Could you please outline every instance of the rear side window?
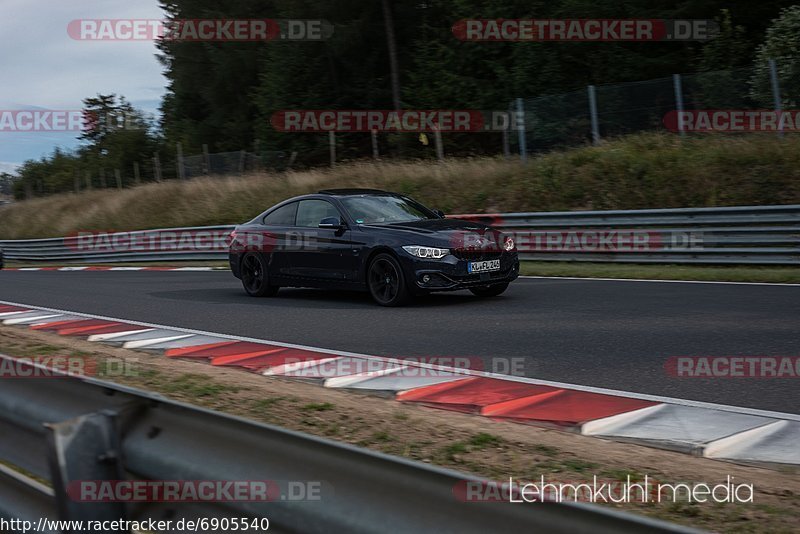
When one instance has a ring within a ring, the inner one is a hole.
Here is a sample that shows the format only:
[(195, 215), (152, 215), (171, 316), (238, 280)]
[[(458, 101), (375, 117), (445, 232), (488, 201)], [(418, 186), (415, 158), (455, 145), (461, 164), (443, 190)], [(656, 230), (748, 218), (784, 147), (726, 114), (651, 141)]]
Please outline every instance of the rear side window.
[(337, 208), (327, 201), (321, 200), (304, 200), (299, 202), (299, 206), (297, 212), (297, 226), (302, 227), (318, 227), (321, 220), (331, 217), (340, 218), (340, 214)]
[(264, 225), (285, 226), (295, 226), (295, 218), (298, 202), (294, 202), (275, 209), (264, 217)]

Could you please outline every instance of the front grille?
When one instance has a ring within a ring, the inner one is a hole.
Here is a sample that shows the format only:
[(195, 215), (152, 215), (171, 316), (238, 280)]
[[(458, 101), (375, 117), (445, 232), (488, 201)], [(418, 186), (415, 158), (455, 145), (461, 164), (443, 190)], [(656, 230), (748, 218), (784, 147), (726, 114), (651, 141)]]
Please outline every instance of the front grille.
[(502, 256), (502, 251), (496, 250), (465, 249), (464, 249), (452, 249), (450, 253), (460, 260), (478, 261), (482, 261), (500, 259)]

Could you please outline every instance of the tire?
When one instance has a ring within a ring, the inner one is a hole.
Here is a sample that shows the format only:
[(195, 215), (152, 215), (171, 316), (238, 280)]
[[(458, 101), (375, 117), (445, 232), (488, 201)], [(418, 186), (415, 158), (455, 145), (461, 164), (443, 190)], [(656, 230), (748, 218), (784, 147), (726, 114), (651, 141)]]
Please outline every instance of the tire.
[(268, 267), (262, 255), (255, 253), (247, 253), (242, 258), (240, 267), (240, 271), (243, 288), (251, 296), (256, 297), (275, 296), (280, 288), (269, 284), (269, 278)]
[(475, 287), (468, 289), (475, 295), (481, 297), (492, 297), (497, 296), (505, 292), (509, 285), (509, 283), (502, 283), (486, 286)]
[(379, 305), (389, 307), (402, 306), (410, 301), (411, 295), (399, 263), (391, 254), (381, 253), (372, 260), (367, 271), (367, 284), (373, 300)]

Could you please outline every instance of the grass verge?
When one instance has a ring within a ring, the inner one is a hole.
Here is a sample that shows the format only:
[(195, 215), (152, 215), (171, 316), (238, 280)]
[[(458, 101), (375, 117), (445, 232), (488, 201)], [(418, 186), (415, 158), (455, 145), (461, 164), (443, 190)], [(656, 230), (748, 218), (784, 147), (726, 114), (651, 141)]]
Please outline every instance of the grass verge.
[(115, 348), (20, 328), (0, 327), (0, 352), (16, 356), (52, 355), (75, 356), (97, 361), (96, 369), (105, 370), (103, 362), (111, 358), (127, 360), (129, 373), (112, 377), (115, 382), (156, 392), (170, 398), (387, 453), (500, 480), (514, 479), (535, 481), (543, 475), (550, 481), (573, 482), (590, 481), (594, 475), (603, 480), (640, 479), (645, 474), (667, 483), (700, 481), (718, 484), (731, 475), (737, 483), (751, 483), (756, 488), (753, 504), (630, 503), (610, 506), (692, 526), (726, 532), (796, 532), (796, 519), (800, 514), (800, 479), (796, 470), (770, 470), (703, 459), (687, 455), (511, 423), (497, 422), (464, 414), (433, 410), (352, 392), (333, 390), (297, 381), (264, 377), (253, 373)]
[(714, 266), (633, 264), (574, 262), (521, 262), (521, 274), (531, 276), (564, 277), (608, 278), (667, 280), (720, 281), (775, 283), (800, 283), (800, 268), (788, 266)]
[[(665, 280), (716, 281), (772, 283), (800, 283), (800, 268), (788, 266), (717, 266), (626, 264), (575, 262), (544, 262), (522, 261), (521, 266), (521, 274), (526, 276), (633, 279)], [(179, 262), (154, 264), (145, 262), (134, 262), (107, 264), (75, 264), (8, 262), (6, 268), (53, 267), (76, 267), (80, 266), (95, 267), (211, 267), (216, 270), (230, 269), (227, 261), (198, 261), (196, 262)]]

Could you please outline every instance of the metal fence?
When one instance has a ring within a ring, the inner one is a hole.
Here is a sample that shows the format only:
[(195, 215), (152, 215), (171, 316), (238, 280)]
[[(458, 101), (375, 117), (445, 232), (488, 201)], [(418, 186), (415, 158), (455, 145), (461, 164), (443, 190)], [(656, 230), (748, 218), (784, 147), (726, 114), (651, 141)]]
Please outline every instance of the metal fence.
[(800, 62), (786, 58), (778, 58), (768, 63), (742, 68), (686, 74), (649, 80), (588, 86), (584, 89), (560, 94), (518, 99), (508, 108), (517, 113), (516, 134), (509, 135), (510, 148), (519, 152), (524, 161), (526, 153), (599, 141), (603, 138), (620, 136), (645, 131), (667, 131), (665, 116), (673, 111), (710, 110), (796, 109), (800, 99)]
[[(525, 260), (648, 263), (746, 264), (800, 265), (800, 205), (693, 208), (614, 211), (591, 211), (453, 215), (448, 217), (483, 222), (499, 228), (515, 238), (521, 258)], [(7, 260), (24, 262), (103, 263), (198, 260), (227, 260), (227, 236), (234, 226), (215, 226), (162, 229), (108, 234), (88, 234), (61, 238), (0, 241)]]
[(178, 177), (189, 179), (204, 176), (241, 174), (247, 172), (262, 171), (266, 169), (277, 171), (286, 170), (289, 161), (285, 152), (279, 151), (265, 151), (258, 154), (242, 150), (238, 151), (189, 156), (183, 157), (176, 163), (178, 167)]
[[(508, 502), (471, 502), (457, 497), (459, 487), (486, 482), (477, 477), (385, 455), (167, 400), (160, 396), (84, 377), (34, 378), (36, 366), (0, 355), (4, 369), (19, 369), (28, 379), (4, 380), (0, 398), (0, 518), (30, 521), (32, 531), (42, 518), (68, 521), (165, 520), (224, 518), (268, 518), (270, 531), (309, 533), (344, 532), (518, 532), (541, 529), (551, 532), (691, 532), (684, 528), (599, 507), (573, 503), (515, 504)], [(285, 483), (316, 484), (315, 498), (289, 498), (279, 490), (270, 502), (247, 502), (235, 499), (212, 503), (140, 502), (82, 502), (75, 498), (74, 484), (126, 481), (269, 481), (282, 490)], [(54, 532), (44, 526), (38, 532)]]

